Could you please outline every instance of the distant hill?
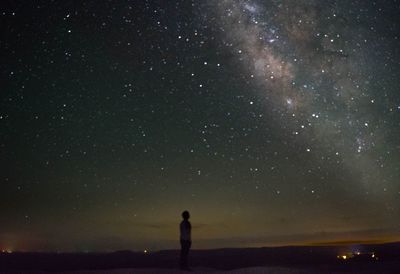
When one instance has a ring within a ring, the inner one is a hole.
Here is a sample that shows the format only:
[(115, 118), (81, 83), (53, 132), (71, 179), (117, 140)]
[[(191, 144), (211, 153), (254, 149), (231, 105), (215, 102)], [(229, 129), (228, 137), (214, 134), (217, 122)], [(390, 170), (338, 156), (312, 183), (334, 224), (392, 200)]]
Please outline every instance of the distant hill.
[[(337, 271), (348, 271), (354, 268), (381, 271), (375, 273), (397, 273), (392, 271), (400, 269), (400, 243), (392, 243), (376, 245), (299, 246), (252, 248), (225, 248), (209, 250), (194, 250), (190, 252), (190, 265), (194, 267), (202, 267), (223, 270), (229, 270), (248, 267), (263, 266), (269, 266), (292, 267), (308, 269), (317, 268), (328, 268)], [(168, 269), (176, 268), (178, 264), (179, 250), (165, 250), (154, 252), (135, 252), (126, 250), (109, 253), (20, 253), (0, 253), (0, 271), (21, 270), (36, 270), (59, 271), (111, 269), (132, 268), (148, 268), (153, 267)], [(357, 252), (364, 255), (355, 260), (339, 260), (337, 255)], [(370, 260), (367, 254), (373, 252), (380, 260)]]

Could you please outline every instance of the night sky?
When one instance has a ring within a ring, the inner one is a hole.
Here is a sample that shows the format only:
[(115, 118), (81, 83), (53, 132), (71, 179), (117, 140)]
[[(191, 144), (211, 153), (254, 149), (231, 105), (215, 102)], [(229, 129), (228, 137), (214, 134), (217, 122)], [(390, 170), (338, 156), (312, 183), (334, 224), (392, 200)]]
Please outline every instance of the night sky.
[(379, 242), (400, 240), (400, 0), (369, 1), (361, 0), (269, 0), (93, 1), (5, 1), (0, 4), (0, 83), (0, 249), (47, 251), (97, 251), (178, 248), (180, 214), (184, 209), (191, 212), (193, 248), (243, 247), (336, 242), (346, 241)]

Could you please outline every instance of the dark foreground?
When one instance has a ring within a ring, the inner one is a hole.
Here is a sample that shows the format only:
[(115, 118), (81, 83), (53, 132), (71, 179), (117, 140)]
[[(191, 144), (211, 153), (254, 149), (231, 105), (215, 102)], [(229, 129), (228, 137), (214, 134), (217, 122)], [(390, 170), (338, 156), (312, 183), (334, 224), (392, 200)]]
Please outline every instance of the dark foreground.
[[(258, 248), (225, 249), (207, 250), (193, 250), (190, 254), (190, 264), (194, 269), (203, 268), (221, 270), (230, 270), (260, 266), (273, 267), (284, 267), (314, 273), (400, 273), (400, 243), (373, 245), (290, 247)], [(136, 269), (156, 268), (161, 269), (173, 269), (177, 267), (179, 251), (175, 250), (168, 250), (151, 253), (143, 253), (124, 251), (109, 253), (0, 253), (0, 273), (20, 273), (36, 271), (53, 271), (57, 272), (64, 271), (89, 270)]]

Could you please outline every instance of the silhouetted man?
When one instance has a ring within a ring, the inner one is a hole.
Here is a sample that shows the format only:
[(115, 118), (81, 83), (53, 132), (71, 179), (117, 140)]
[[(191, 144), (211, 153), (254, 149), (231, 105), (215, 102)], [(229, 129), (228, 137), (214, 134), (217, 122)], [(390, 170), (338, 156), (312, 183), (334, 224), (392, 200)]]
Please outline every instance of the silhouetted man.
[(181, 245), (180, 264), (180, 268), (183, 269), (188, 269), (188, 255), (191, 245), (191, 225), (189, 221), (187, 220), (191, 217), (188, 211), (184, 211), (182, 214), (182, 218), (183, 218), (182, 222), (180, 224), (180, 241)]

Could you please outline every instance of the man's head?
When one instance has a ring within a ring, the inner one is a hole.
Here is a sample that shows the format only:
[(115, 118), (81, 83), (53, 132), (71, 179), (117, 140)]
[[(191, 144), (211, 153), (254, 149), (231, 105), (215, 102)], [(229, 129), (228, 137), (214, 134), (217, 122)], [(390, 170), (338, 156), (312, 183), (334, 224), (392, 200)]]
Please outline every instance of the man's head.
[(186, 210), (182, 212), (182, 218), (186, 220), (188, 220), (190, 217), (190, 215), (188, 211)]

